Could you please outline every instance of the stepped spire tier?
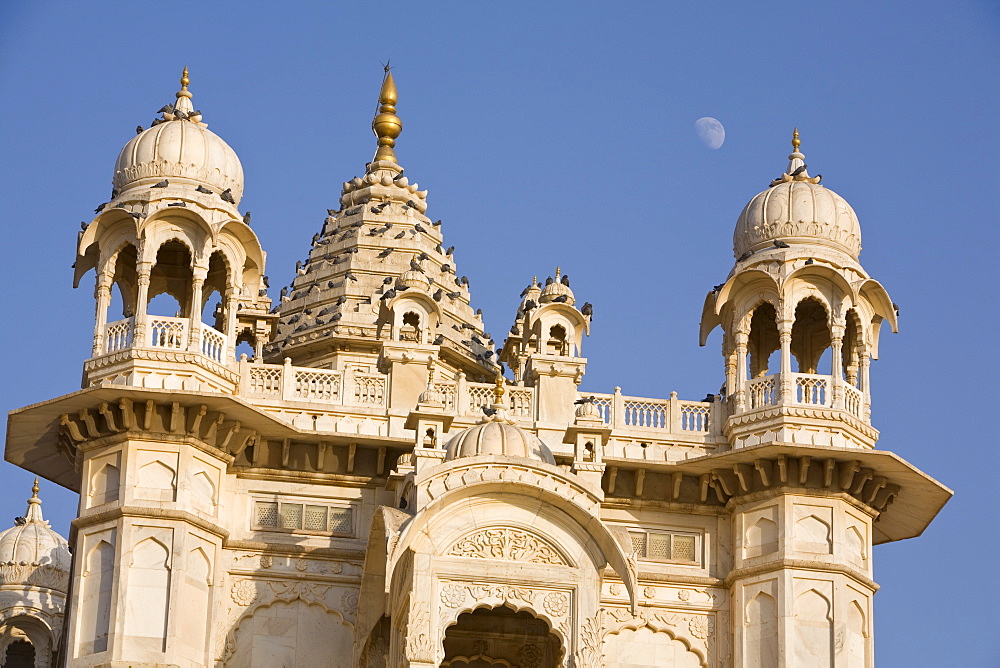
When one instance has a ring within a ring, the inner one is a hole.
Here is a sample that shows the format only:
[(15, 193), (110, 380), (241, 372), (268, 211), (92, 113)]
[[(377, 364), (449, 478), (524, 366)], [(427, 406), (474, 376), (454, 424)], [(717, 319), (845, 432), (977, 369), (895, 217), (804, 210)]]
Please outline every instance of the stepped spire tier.
[(380, 93), (380, 112), (372, 124), (379, 141), (379, 153), (363, 175), (344, 182), (338, 209), (330, 209), (319, 233), (315, 234), (306, 260), (298, 263), (292, 283), (281, 291), (276, 339), (265, 351), (266, 358), (277, 363), (288, 357), (299, 363), (339, 367), (345, 364), (366, 364), (370, 369), (393, 357), (398, 346), (416, 344), (422, 358), (441, 356), (450, 366), (441, 373), (452, 379), (458, 371), (477, 379), (492, 378), (496, 372), (494, 345), (479, 316), (470, 306), (469, 280), (458, 273), (454, 247), (445, 248), (441, 221), (427, 217), (427, 193), (405, 175), (392, 150), (402, 125), (393, 113), (397, 96), (392, 74), (387, 72)]

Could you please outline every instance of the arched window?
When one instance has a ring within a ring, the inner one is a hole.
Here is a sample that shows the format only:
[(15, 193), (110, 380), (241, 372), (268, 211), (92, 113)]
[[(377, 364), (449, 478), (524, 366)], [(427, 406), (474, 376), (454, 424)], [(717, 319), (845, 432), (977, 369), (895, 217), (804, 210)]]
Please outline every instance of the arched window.
[(549, 330), (549, 337), (547, 343), (547, 348), (546, 352), (550, 354), (560, 355), (564, 355), (568, 354), (567, 336), (567, 332), (566, 328), (559, 324), (552, 326)]
[(774, 306), (768, 302), (764, 302), (756, 307), (751, 318), (750, 331), (748, 341), (748, 352), (749, 374), (750, 378), (760, 378), (779, 371), (779, 365), (776, 353), (780, 347), (780, 340), (777, 325), (777, 315)]
[[(193, 277), (191, 253), (187, 246), (175, 239), (163, 244), (157, 252), (156, 262), (150, 274), (149, 299), (146, 313), (171, 317), (190, 317), (190, 300)], [(173, 300), (164, 298), (156, 299), (160, 295), (169, 295)]]
[(845, 330), (842, 347), (842, 359), (843, 377), (849, 385), (860, 389), (860, 379), (859, 374), (862, 339), (860, 318), (854, 309), (850, 309), (847, 313)]
[(403, 341), (421, 342), (422, 337), (421, 335), (420, 314), (410, 311), (403, 315), (399, 338)]
[[(814, 374), (820, 373), (820, 361), (824, 353), (831, 347), (831, 337), (827, 311), (819, 301), (813, 298), (808, 298), (801, 301), (795, 309), (795, 317), (792, 329), (791, 353), (796, 359), (799, 373)], [(824, 371), (831, 374), (831, 367), (824, 365)]]

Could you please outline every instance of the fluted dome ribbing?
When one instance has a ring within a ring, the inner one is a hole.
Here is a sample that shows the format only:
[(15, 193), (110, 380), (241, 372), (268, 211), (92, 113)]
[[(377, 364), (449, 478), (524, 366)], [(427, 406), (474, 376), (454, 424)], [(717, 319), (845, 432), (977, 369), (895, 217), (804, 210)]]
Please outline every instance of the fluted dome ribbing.
[(236, 206), (240, 202), (244, 187), (244, 175), (241, 163), (233, 149), (201, 122), (202, 114), (193, 108), (192, 94), (188, 89), (188, 72), (186, 67), (180, 81), (182, 89), (175, 94), (176, 102), (161, 109), (162, 118), (155, 120), (153, 126), (139, 133), (126, 144), (117, 158), (112, 184), (120, 193), (133, 185), (148, 186), (165, 179), (185, 179), (213, 187), (221, 192), (229, 189)]
[(134, 184), (149, 181), (150, 185), (164, 178), (184, 178), (210, 186), (220, 191), (230, 189), (237, 204), (243, 194), (244, 178), (242, 166), (235, 152), (222, 139), (201, 125), (185, 120), (175, 120), (161, 123), (142, 132), (131, 139), (121, 151), (116, 162), (113, 183), (120, 192)]
[(536, 436), (520, 428), (506, 420), (505, 412), (501, 409), (482, 423), (461, 431), (447, 441), (445, 460), (448, 461), (464, 457), (472, 457), (480, 455), (504, 455), (538, 460), (554, 465), (555, 461), (550, 449)]
[(37, 480), (33, 496), (29, 500), (26, 516), (18, 519), (19, 524), (0, 533), (0, 564), (10, 563), (31, 566), (35, 565), (48, 566), (67, 573), (70, 569), (70, 553), (66, 539), (50, 528), (48, 522), (44, 520), (41, 510), (41, 502), (37, 495)]
[(798, 135), (796, 131), (793, 141), (793, 151), (787, 172), (773, 182), (769, 188), (752, 198), (740, 214), (734, 233), (734, 254), (738, 258), (749, 252), (756, 252), (772, 246), (777, 239), (790, 244), (802, 243), (825, 246), (845, 252), (856, 259), (861, 251), (861, 229), (856, 213), (843, 197), (819, 184), (820, 177), (810, 177), (806, 170), (805, 157), (798, 149)]

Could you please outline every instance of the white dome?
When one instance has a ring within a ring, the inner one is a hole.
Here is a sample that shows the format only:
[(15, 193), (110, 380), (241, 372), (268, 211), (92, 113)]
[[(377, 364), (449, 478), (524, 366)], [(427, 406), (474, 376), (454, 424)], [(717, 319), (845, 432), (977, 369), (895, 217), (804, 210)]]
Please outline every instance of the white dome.
[(822, 177), (809, 177), (805, 157), (799, 150), (800, 141), (796, 129), (792, 141), (793, 151), (789, 156), (788, 170), (772, 182), (770, 187), (750, 200), (740, 215), (734, 233), (734, 255), (740, 259), (746, 254), (772, 247), (777, 240), (790, 244), (822, 245), (840, 250), (857, 259), (861, 249), (861, 231), (857, 215), (844, 198), (819, 184)]
[(738, 258), (748, 251), (758, 251), (771, 246), (779, 239), (788, 243), (809, 243), (829, 246), (844, 251), (856, 259), (861, 249), (861, 233), (859, 221), (853, 209), (840, 195), (820, 185), (805, 181), (789, 181), (780, 183), (758, 194), (748, 203), (739, 217), (734, 234), (734, 253)]
[(50, 528), (48, 522), (43, 519), (40, 500), (37, 496), (37, 481), (33, 489), (35, 493), (28, 502), (28, 509), (25, 518), (18, 518), (19, 524), (0, 533), (0, 564), (17, 564), (25, 566), (49, 566), (57, 570), (68, 573), (70, 569), (70, 555), (67, 540)]
[(201, 124), (186, 120), (173, 120), (159, 123), (132, 138), (123, 148), (116, 161), (113, 182), (114, 187), (121, 191), (135, 184), (150, 185), (165, 178), (183, 178), (210, 186), (221, 192), (229, 188), (237, 205), (243, 193), (244, 177), (242, 166), (235, 152), (220, 138)]
[(555, 461), (550, 449), (536, 436), (518, 427), (506, 419), (506, 410), (498, 409), (495, 413), (479, 424), (459, 432), (447, 442), (445, 460), (448, 461), (464, 457), (472, 457), (482, 455), (501, 455), (533, 459), (554, 465)]
[(565, 303), (572, 305), (575, 303), (575, 297), (573, 292), (568, 285), (563, 284), (561, 280), (561, 269), (557, 266), (556, 275), (552, 282), (547, 284), (541, 292), (539, 301), (543, 303), (552, 302), (558, 297), (565, 296)]

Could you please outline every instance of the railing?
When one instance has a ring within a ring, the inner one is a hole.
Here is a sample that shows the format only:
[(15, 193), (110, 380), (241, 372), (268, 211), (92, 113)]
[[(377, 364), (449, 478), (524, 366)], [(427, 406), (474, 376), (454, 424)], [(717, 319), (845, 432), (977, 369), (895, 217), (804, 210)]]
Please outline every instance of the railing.
[(335, 402), (340, 398), (341, 374), (337, 371), (296, 369), (294, 377), (294, 398), (310, 401), (321, 401), (329, 403)]
[[(531, 419), (534, 415), (534, 388), (520, 387), (506, 387), (505, 392), (505, 397), (511, 417), (526, 419)], [(489, 383), (476, 383), (468, 382), (465, 386), (468, 399), (465, 404), (464, 415), (481, 415), (483, 408), (491, 406), (495, 400), (494, 390), (495, 386)]]
[(846, 383), (842, 386), (844, 390), (844, 409), (856, 417), (863, 418), (862, 409), (864, 401), (862, 392), (858, 389)]
[(709, 432), (709, 427), (712, 404), (707, 404), (703, 402), (685, 402), (680, 405), (681, 423), (681, 431), (690, 431)]
[(432, 388), (441, 395), (444, 401), (444, 407), (446, 411), (453, 412), (455, 411), (456, 405), (457, 387), (455, 383), (435, 383)]
[(578, 393), (581, 398), (590, 399), (604, 423), (616, 428), (656, 429), (670, 433), (689, 432), (709, 433), (714, 426), (713, 419), (713, 412), (720, 409), (718, 404), (707, 402), (696, 402), (678, 400), (675, 393), (671, 393), (671, 399), (644, 398), (623, 396), (618, 390), (614, 394)]
[(829, 389), (830, 377), (821, 375), (796, 373), (792, 374), (794, 383), (794, 399), (797, 403), (813, 405), (828, 406), (830, 402)]
[(111, 353), (131, 347), (134, 322), (134, 317), (107, 324), (105, 331), (104, 344), (104, 353)]
[(627, 399), (624, 401), (625, 421), (626, 425), (650, 428), (665, 429), (668, 422), (668, 404), (665, 400), (649, 399)]
[(107, 324), (104, 331), (103, 354), (113, 353), (133, 347), (147, 347), (174, 350), (188, 350), (190, 341), (205, 356), (220, 364), (224, 362), (228, 341), (226, 335), (210, 326), (203, 324), (199, 325), (199, 342), (192, 342), (189, 338), (190, 319), (160, 316), (149, 316), (147, 322), (148, 334), (144, 342), (135, 342), (135, 318), (132, 317)]
[(189, 319), (162, 317), (157, 316), (149, 318), (149, 330), (150, 334), (149, 345), (154, 348), (165, 348), (179, 350), (186, 348), (187, 339), (186, 335)]
[(356, 374), (354, 377), (354, 395), (355, 403), (369, 405), (383, 405), (385, 400), (386, 377), (381, 375), (368, 375)]
[(748, 408), (752, 410), (777, 403), (778, 398), (776, 376), (767, 376), (749, 381), (747, 389)]
[(217, 362), (222, 363), (225, 352), (227, 340), (226, 336), (214, 328), (201, 323), (201, 348), (202, 354)]
[(330, 405), (384, 406), (386, 402), (387, 376), (358, 371), (351, 369), (345, 371), (292, 366), (289, 359), (284, 365), (252, 363), (245, 360), (239, 361), (240, 377), (239, 395), (257, 398), (318, 403)]
[(278, 365), (254, 364), (248, 366), (248, 372), (244, 379), (247, 382), (241, 383), (241, 388), (249, 395), (260, 397), (280, 397), (282, 393), (282, 366)]
[[(834, 375), (795, 373), (781, 374), (779, 373), (747, 381), (745, 388), (745, 410), (755, 410), (760, 408), (785, 402), (791, 404), (831, 408), (843, 410), (858, 418), (865, 419), (865, 395), (862, 391)], [(788, 396), (783, 396), (783, 392), (787, 392)]]

